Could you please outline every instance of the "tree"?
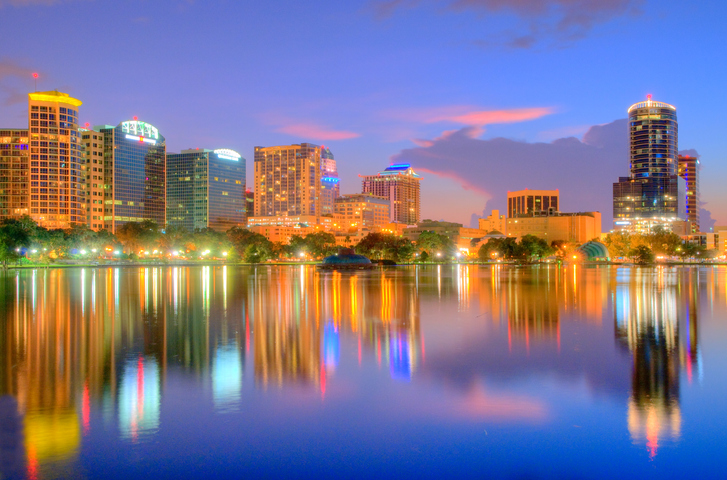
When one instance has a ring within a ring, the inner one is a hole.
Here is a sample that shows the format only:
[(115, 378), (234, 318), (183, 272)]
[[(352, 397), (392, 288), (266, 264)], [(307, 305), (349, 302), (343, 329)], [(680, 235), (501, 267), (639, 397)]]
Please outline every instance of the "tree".
[(481, 261), (488, 261), (495, 260), (499, 258), (508, 260), (516, 258), (520, 256), (520, 247), (515, 238), (490, 238), (487, 243), (483, 244), (478, 251), (478, 256)]
[(546, 240), (540, 238), (533, 235), (524, 235), (520, 241), (520, 248), (519, 250), (520, 258), (527, 262), (538, 261), (554, 252), (554, 249), (548, 244)]
[(445, 235), (439, 234), (432, 231), (424, 231), (419, 234), (416, 243), (416, 245), (419, 250), (428, 252), (433, 256), (439, 253), (445, 258), (450, 257), (456, 253), (456, 247), (453, 241)]
[(9, 262), (18, 261), (22, 256), (22, 251), (30, 246), (31, 236), (34, 230), (35, 222), (29, 223), (20, 219), (4, 219), (0, 225), (0, 261), (2, 261), (3, 268), (7, 269)]
[(634, 263), (641, 264), (641, 265), (652, 264), (654, 261), (655, 256), (649, 247), (645, 245), (640, 245), (630, 251), (628, 256), (629, 256), (633, 259)]
[(141, 222), (129, 222), (124, 224), (117, 228), (116, 236), (123, 245), (127, 253), (136, 253), (141, 250), (152, 250), (158, 248), (160, 239), (162, 235), (158, 224), (151, 220), (145, 220)]
[(355, 247), (356, 252), (375, 260), (383, 259), (392, 260), (398, 263), (410, 261), (415, 251), (415, 248), (411, 241), (405, 238), (389, 234), (377, 233), (370, 233), (363, 238)]
[(273, 257), (273, 244), (263, 235), (238, 227), (234, 227), (226, 232), (227, 237), (239, 255), (245, 262), (252, 263), (257, 263), (266, 261)]

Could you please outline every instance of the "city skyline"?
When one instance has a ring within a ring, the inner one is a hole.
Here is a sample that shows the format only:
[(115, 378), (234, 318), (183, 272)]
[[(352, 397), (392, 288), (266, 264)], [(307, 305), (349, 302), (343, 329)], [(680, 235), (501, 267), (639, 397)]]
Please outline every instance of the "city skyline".
[[(579, 150), (578, 159), (608, 162), (622, 172), (625, 159), (614, 142), (628, 143), (625, 128), (595, 142), (589, 128), (625, 119), (627, 106), (649, 94), (678, 107), (680, 114), (680, 148), (699, 152), (703, 166), (702, 199), (718, 224), (727, 223), (727, 212), (719, 180), (727, 175), (717, 132), (724, 123), (713, 103), (719, 99), (720, 55), (711, 45), (719, 45), (719, 11), (652, 2), (607, 2), (584, 11), (584, 21), (569, 24), (575, 31), (560, 31), (558, 21), (572, 19), (573, 11), (557, 2), (544, 2), (541, 11), (529, 13), (516, 6), (492, 9), (489, 2), (475, 2), (457, 11), (448, 1), (435, 4), (364, 2), (342, 5), (319, 1), (310, 9), (288, 2), (254, 8), (221, 3), (161, 2), (139, 9), (132, 6), (70, 1), (49, 5), (15, 2), (1, 6), (9, 24), (4, 32), (8, 52), (0, 60), (1, 101), (6, 104), (0, 117), (2, 128), (22, 125), (25, 93), (35, 90), (32, 72), (39, 72), (38, 91), (59, 89), (85, 101), (78, 124), (98, 124), (113, 119), (143, 118), (165, 132), (170, 153), (193, 147), (229, 146), (250, 160), (254, 146), (311, 142), (328, 146), (336, 155), (343, 193), (356, 193), (356, 176), (381, 170), (387, 163), (403, 161), (426, 174), (427, 190), (438, 193), (437, 198), (422, 197), (422, 217), (470, 223), (473, 216), (501, 206), (502, 194), (477, 175), (463, 175), (490, 149), (508, 156), (509, 165), (524, 169), (538, 167), (523, 150), (546, 150), (545, 159), (559, 159), (569, 143)], [(703, 64), (690, 75), (649, 76), (636, 57), (628, 59), (617, 53), (627, 45), (629, 30), (657, 25), (661, 28), (680, 27), (680, 33), (649, 53), (654, 64)], [(606, 226), (610, 224), (610, 185), (595, 175), (580, 180), (592, 190), (597, 181), (606, 194), (569, 193), (564, 185), (574, 179), (566, 173), (559, 184), (511, 184), (507, 188), (561, 188), (564, 210), (599, 210)], [(72, 64), (61, 60), (59, 49), (30, 34), (35, 21), (61, 17), (69, 21), (47, 24), (48, 32), (85, 46), (88, 61)], [(216, 27), (209, 37), (186, 33), (195, 25), (210, 23)], [(280, 66), (287, 63), (298, 73), (291, 83)], [(236, 32), (230, 21), (242, 17), (247, 28)], [(111, 29), (96, 20), (113, 17), (120, 22)], [(160, 54), (140, 56), (140, 44)], [(294, 34), (298, 24), (320, 25)], [(563, 88), (563, 78), (581, 78)], [(494, 28), (504, 18), (507, 31)], [(438, 29), (447, 33), (441, 36), (427, 34)], [(341, 62), (353, 53), (357, 61)], [(573, 136), (582, 140), (552, 141)], [(637, 67), (640, 75), (625, 74)], [(530, 23), (544, 26), (531, 30)]]

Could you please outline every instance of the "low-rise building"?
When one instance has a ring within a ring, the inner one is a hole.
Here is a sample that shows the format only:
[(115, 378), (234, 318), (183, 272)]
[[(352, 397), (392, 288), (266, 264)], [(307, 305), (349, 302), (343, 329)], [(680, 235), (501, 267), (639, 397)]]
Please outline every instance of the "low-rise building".
[(368, 193), (345, 195), (338, 197), (335, 201), (335, 212), (334, 216), (337, 230), (342, 231), (353, 229), (368, 229), (374, 231), (379, 231), (390, 222), (390, 202), (387, 198), (381, 197)]
[(489, 233), (493, 231), (502, 232), (500, 233), (506, 234), (507, 226), (507, 217), (504, 215), (500, 215), (499, 209), (498, 211), (493, 209), (491, 213), (488, 217), (479, 219), (479, 229)]
[(538, 214), (534, 213), (521, 215), (507, 219), (507, 237), (519, 239), (526, 235), (532, 235), (547, 240), (549, 243), (553, 241), (567, 241), (583, 243), (601, 236), (601, 212), (566, 213), (554, 212)]

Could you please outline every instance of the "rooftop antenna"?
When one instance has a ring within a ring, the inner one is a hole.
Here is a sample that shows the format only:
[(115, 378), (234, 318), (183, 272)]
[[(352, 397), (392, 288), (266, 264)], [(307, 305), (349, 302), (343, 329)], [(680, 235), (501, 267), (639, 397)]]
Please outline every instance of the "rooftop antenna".
[(37, 85), (38, 73), (34, 73), (32, 74), (35, 81), (35, 91), (37, 94)]

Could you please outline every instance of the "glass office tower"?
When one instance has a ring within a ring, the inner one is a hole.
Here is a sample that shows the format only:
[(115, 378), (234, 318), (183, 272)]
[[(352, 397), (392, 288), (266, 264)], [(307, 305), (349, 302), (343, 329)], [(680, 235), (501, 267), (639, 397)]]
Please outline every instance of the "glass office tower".
[(620, 177), (619, 182), (613, 184), (613, 208), (615, 228), (641, 232), (648, 232), (658, 225), (671, 230), (674, 222), (686, 219), (685, 206), (686, 185), (683, 178), (678, 176), (678, 127), (675, 107), (665, 103), (653, 101), (648, 95), (647, 100), (632, 105), (629, 109), (630, 167), (630, 177)]
[(207, 150), (203, 149), (189, 149), (177, 154), (167, 154), (167, 220), (169, 225), (185, 228), (191, 232), (197, 229), (208, 228), (219, 231), (225, 231), (235, 226), (245, 227), (246, 221), (246, 199), (245, 195), (246, 173), (246, 161), (239, 153), (228, 149)]
[(133, 120), (123, 122), (116, 126), (100, 126), (93, 129), (104, 134), (104, 228), (115, 233), (117, 228), (127, 222), (139, 222), (150, 219), (163, 227), (166, 223), (166, 148), (165, 139), (153, 125), (144, 122)]

